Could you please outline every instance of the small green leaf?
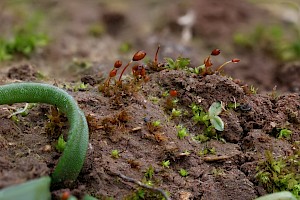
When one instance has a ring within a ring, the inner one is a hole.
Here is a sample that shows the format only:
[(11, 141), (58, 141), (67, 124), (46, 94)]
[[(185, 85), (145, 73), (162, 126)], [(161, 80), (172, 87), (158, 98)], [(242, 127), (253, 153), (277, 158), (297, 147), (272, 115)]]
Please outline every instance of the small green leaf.
[(169, 160), (166, 160), (162, 161), (162, 167), (165, 168), (169, 168), (170, 166), (170, 161)]
[(292, 133), (292, 131), (288, 129), (284, 129), (280, 130), (278, 137), (279, 138), (286, 138), (290, 137), (290, 136)]
[(179, 69), (183, 69), (190, 64), (190, 59), (189, 58), (185, 58), (179, 57), (176, 61)]
[(223, 131), (224, 129), (224, 123), (220, 117), (219, 116), (215, 116), (211, 118), (210, 117), (210, 121), (212, 125), (215, 129), (219, 131)]
[(183, 177), (185, 177), (189, 175), (188, 171), (184, 169), (180, 169), (179, 172), (179, 174)]
[(176, 65), (175, 67), (175, 61), (171, 58), (165, 58), (166, 61), (170, 69), (175, 69)]
[(120, 154), (119, 156), (119, 151), (116, 149), (115, 149), (111, 151), (111, 156), (116, 159), (119, 158)]
[(222, 109), (221, 103), (219, 102), (214, 102), (210, 107), (208, 113), (209, 113), (209, 117), (212, 118), (215, 116), (219, 115), (221, 113)]

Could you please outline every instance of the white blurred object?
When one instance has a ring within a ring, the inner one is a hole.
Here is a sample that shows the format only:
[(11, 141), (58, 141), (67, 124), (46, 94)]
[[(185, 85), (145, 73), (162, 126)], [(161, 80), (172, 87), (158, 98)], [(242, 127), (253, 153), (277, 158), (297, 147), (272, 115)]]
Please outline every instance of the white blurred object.
[(195, 12), (193, 10), (189, 10), (186, 14), (182, 16), (177, 19), (177, 23), (182, 26), (183, 26), (182, 37), (182, 41), (185, 43), (189, 42), (192, 38), (192, 28), (195, 22), (195, 17), (196, 19)]

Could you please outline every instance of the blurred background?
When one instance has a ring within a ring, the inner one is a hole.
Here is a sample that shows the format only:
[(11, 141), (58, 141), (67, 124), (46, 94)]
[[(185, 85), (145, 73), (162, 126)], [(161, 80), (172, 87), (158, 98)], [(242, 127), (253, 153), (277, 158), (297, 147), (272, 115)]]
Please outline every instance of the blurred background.
[(198, 66), (202, 64), (204, 59), (215, 48), (221, 49), (222, 54), (212, 60), (215, 66), (234, 58), (242, 59), (240, 63), (226, 66), (225, 70), (228, 75), (258, 89), (258, 92), (272, 91), (274, 87), (281, 92), (300, 92), (300, 0), (293, 0), (205, 0), (149, 0), (145, 1), (133, 0), (22, 0), (0, 0), (0, 68), (1, 76), (7, 76), (9, 69), (23, 66), (23, 70), (33, 70), (50, 79), (57, 79), (67, 81), (79, 81), (81, 76), (88, 74), (106, 77), (112, 67), (115, 60), (119, 59), (125, 62), (129, 61), (135, 52), (142, 49), (147, 52), (146, 61), (153, 59), (157, 46), (161, 45), (159, 56), (159, 61), (163, 62), (166, 57), (176, 58), (180, 56), (190, 58), (192, 66)]

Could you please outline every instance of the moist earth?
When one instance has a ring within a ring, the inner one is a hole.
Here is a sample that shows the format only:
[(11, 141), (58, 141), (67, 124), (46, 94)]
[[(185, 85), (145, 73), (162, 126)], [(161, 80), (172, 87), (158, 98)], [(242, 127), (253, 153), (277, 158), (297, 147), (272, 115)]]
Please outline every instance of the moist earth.
[[(53, 199), (58, 198), (63, 191), (68, 190), (78, 196), (88, 193), (100, 199), (105, 199), (111, 197), (118, 199), (130, 198), (139, 187), (119, 177), (121, 174), (139, 181), (145, 179), (145, 174), (150, 166), (155, 170), (151, 180), (155, 186), (167, 191), (173, 199), (251, 199), (266, 193), (262, 186), (258, 183), (254, 176), (256, 172), (255, 166), (264, 158), (264, 151), (269, 150), (277, 157), (284, 156), (293, 151), (292, 141), (299, 140), (299, 121), (297, 117), (291, 118), (291, 113), (299, 114), (300, 98), (298, 94), (281, 95), (275, 98), (272, 94), (248, 94), (243, 87), (227, 77), (222, 75), (208, 75), (204, 77), (179, 70), (165, 70), (149, 74), (150, 81), (141, 85), (140, 91), (128, 91), (118, 98), (114, 95), (107, 96), (99, 92), (97, 87), (90, 86), (85, 90), (76, 92), (69, 90), (70, 94), (75, 98), (87, 117), (90, 129), (90, 143), (86, 161), (78, 179), (75, 183), (67, 183), (59, 190), (53, 189)], [(32, 108), (27, 116), (18, 116), (16, 121), (7, 118), (13, 108), (2, 105), (1, 134), (1, 187), (17, 183), (51, 173), (59, 156), (54, 147), (59, 134), (52, 133), (46, 130), (49, 119), (50, 106), (39, 104)], [(203, 132), (204, 126), (193, 123), (190, 105), (195, 103), (207, 111), (212, 102), (222, 102), (224, 109), (220, 115), (225, 125), (224, 131), (218, 133), (221, 139), (214, 139), (201, 143), (193, 138)], [(178, 109), (182, 110), (184, 114), (176, 118), (172, 118), (169, 111), (166, 107), (166, 98), (163, 93), (172, 89), (178, 91)], [(284, 127), (288, 124), (289, 129), (294, 131), (290, 140), (276, 138), (273, 133), (274, 129)], [(177, 137), (177, 125), (181, 125), (187, 128), (189, 135), (182, 140)], [(160, 128), (156, 130), (151, 129), (148, 123), (157, 120), (161, 122)], [(215, 154), (200, 155), (199, 152), (209, 148), (215, 148)], [(186, 178), (179, 175), (179, 169), (185, 169), (189, 173)], [(119, 158), (113, 158), (111, 154), (112, 150), (119, 150)], [(226, 105), (235, 102), (240, 105), (235, 108), (227, 108)], [(170, 160), (170, 165), (167, 169), (161, 163), (166, 160)], [(59, 131), (66, 132), (66, 126)], [(16, 108), (23, 105), (12, 105)]]

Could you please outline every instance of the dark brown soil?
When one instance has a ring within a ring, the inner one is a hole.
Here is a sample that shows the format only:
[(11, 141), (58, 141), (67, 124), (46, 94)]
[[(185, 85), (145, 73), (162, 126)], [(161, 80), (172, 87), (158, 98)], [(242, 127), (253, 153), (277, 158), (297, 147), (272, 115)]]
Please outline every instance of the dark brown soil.
[[(292, 141), (299, 140), (299, 121), (295, 118), (290, 120), (289, 113), (294, 112), (299, 113), (300, 99), (298, 94), (283, 95), (275, 99), (270, 95), (249, 95), (238, 85), (224, 76), (212, 75), (203, 78), (182, 71), (172, 70), (164, 70), (150, 75), (151, 81), (143, 85), (142, 91), (125, 96), (117, 102), (114, 97), (106, 97), (90, 86), (88, 91), (72, 93), (75, 98), (88, 117), (90, 125), (90, 147), (86, 162), (78, 180), (73, 184), (66, 186), (76, 195), (78, 191), (91, 194), (101, 199), (111, 197), (122, 199), (133, 194), (138, 187), (118, 178), (115, 174), (123, 174), (137, 180), (142, 180), (147, 169), (152, 166), (155, 172), (152, 180), (156, 186), (168, 191), (173, 199), (185, 199), (180, 196), (188, 196), (193, 199), (230, 199), (234, 198), (245, 199), (252, 199), (262, 194), (263, 189), (258, 186), (254, 177), (256, 164), (263, 156), (265, 150), (271, 150), (276, 157), (285, 155), (292, 150), (292, 146), (287, 140), (277, 139), (271, 135), (274, 128), (282, 128), (289, 122), (289, 129), (293, 131)], [(19, 122), (16, 123), (4, 117), (1, 120), (2, 134), (1, 145), (3, 150), (1, 156), (2, 175), (1, 182), (2, 187), (47, 174), (51, 171), (58, 156), (53, 146), (54, 136), (50, 137), (44, 129), (47, 119), (45, 115), (48, 111), (49, 106), (38, 105), (25, 117), (18, 116)], [(204, 125), (195, 125), (191, 119), (190, 104), (196, 102), (206, 110), (213, 102), (220, 101), (225, 105), (235, 100), (242, 105), (234, 109), (229, 109), (222, 112), (221, 117), (225, 124), (225, 130), (219, 133), (226, 143), (216, 140), (200, 143), (192, 139), (203, 131)], [(165, 110), (165, 100), (162, 96), (163, 92), (170, 89), (175, 89), (179, 92), (178, 103), (180, 109), (188, 113), (177, 119), (170, 119), (170, 115)], [(189, 135), (181, 141), (177, 136), (176, 125), (181, 124), (189, 130)], [(162, 125), (159, 130), (151, 131), (146, 124), (147, 120), (152, 121), (159, 120)], [(216, 148), (216, 155), (199, 156), (199, 152), (205, 148)], [(162, 160), (171, 160), (170, 168), (164, 169), (161, 164)], [(120, 157), (116, 159), (111, 157), (111, 152), (114, 148), (120, 152)], [(181, 177), (178, 172), (181, 168), (186, 169), (190, 174), (186, 177)], [(150, 99), (154, 97), (160, 98), (159, 103), (153, 103)], [(3, 106), (2, 115), (8, 115), (8, 111), (3, 110), (7, 106)], [(47, 144), (52, 146), (51, 150), (45, 150)], [(58, 190), (53, 194), (61, 194)]]
[[(266, 53), (259, 50), (249, 52), (242, 50), (234, 51), (230, 39), (235, 30), (249, 28), (249, 24), (272, 20), (269, 13), (245, 1), (229, 0), (221, 4), (217, 0), (205, 1), (187, 1), (176, 4), (169, 1), (146, 3), (129, 2), (127, 6), (119, 2), (114, 4), (88, 0), (84, 4), (80, 1), (54, 1), (50, 0), (31, 4), (30, 9), (50, 9), (46, 25), (52, 27), (49, 33), (55, 38), (50, 45), (27, 59), (19, 59), (1, 63), (1, 84), (20, 81), (46, 82), (64, 88), (75, 98), (89, 120), (90, 140), (87, 158), (81, 173), (76, 181), (52, 188), (52, 198), (58, 200), (63, 191), (69, 191), (78, 198), (87, 193), (100, 199), (130, 199), (141, 187), (120, 178), (121, 174), (139, 181), (145, 181), (145, 174), (150, 168), (154, 168), (154, 176), (150, 179), (155, 186), (169, 192), (171, 198), (180, 200), (197, 199), (207, 200), (222, 199), (226, 200), (237, 199), (249, 200), (265, 194), (265, 190), (255, 178), (257, 164), (264, 158), (265, 150), (270, 150), (275, 158), (289, 155), (293, 150), (293, 142), (300, 140), (300, 125), (299, 64), (295, 63), (282, 64)], [(51, 173), (60, 155), (55, 149), (55, 144), (60, 134), (67, 132), (67, 123), (63, 120), (62, 125), (50, 131), (49, 124), (50, 105), (36, 104), (26, 116), (17, 115), (14, 120), (6, 117), (25, 104), (0, 105), (0, 188), (34, 179)], [(222, 57), (215, 58), (214, 62), (221, 63), (236, 56), (242, 59), (241, 63), (226, 68), (227, 76), (213, 74), (204, 77), (179, 70), (163, 70), (159, 72), (153, 72), (148, 69), (150, 81), (141, 84), (141, 88), (124, 91), (120, 97), (105, 95), (97, 90), (103, 82), (116, 59), (129, 60), (135, 50), (143, 48), (153, 56), (158, 43), (162, 44), (159, 58), (181, 56), (191, 58), (193, 66), (198, 66), (210, 51), (216, 47), (227, 50)], [(224, 109), (220, 115), (225, 125), (224, 131), (218, 133), (218, 138), (201, 143), (193, 138), (203, 132), (205, 126), (193, 123), (190, 105), (194, 103), (200, 105), (207, 111), (211, 104), (218, 101), (223, 103)], [(190, 7), (199, 10), (196, 16), (197, 22), (193, 27), (195, 40), (187, 44), (180, 40), (182, 28), (176, 24), (176, 19), (186, 13)], [(180, 117), (171, 118), (170, 109), (166, 108), (166, 98), (163, 93), (172, 89), (178, 91), (178, 107), (183, 113)], [(5, 12), (0, 13), (0, 21), (6, 21), (0, 29), (9, 30), (9, 21), (19, 20), (8, 1), (0, 2)], [(99, 38), (90, 36), (87, 30), (90, 24), (101, 23), (107, 31)], [(287, 128), (293, 132), (290, 139), (279, 139), (275, 137), (280, 128)], [(189, 135), (182, 140), (177, 137), (177, 125), (186, 127)], [(134, 47), (128, 52), (119, 52), (118, 47), (127, 40)], [(265, 93), (252, 94), (243, 86), (247, 84), (256, 86)], [(87, 88), (79, 91), (73, 89), (79, 80), (89, 84)], [(158, 120), (162, 123), (159, 129), (151, 129), (148, 123)], [(198, 155), (201, 150), (215, 148), (216, 154)], [(157, 15), (145, 16), (145, 10), (151, 6)], [(182, 177), (179, 173), (180, 168), (189, 172), (188, 177)], [(112, 150), (119, 150), (119, 158), (113, 158), (111, 154)], [(167, 160), (171, 161), (169, 168), (163, 167), (161, 163)], [(227, 104), (236, 102), (238, 106), (234, 108), (226, 108)], [(147, 190), (145, 199), (160, 199), (153, 197)], [(81, 61), (89, 61), (88, 67), (80, 65)], [(228, 75), (241, 79), (243, 83), (239, 83)], [(272, 90), (276, 84), (282, 93)]]

